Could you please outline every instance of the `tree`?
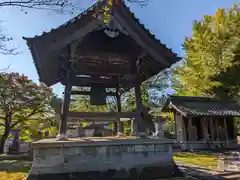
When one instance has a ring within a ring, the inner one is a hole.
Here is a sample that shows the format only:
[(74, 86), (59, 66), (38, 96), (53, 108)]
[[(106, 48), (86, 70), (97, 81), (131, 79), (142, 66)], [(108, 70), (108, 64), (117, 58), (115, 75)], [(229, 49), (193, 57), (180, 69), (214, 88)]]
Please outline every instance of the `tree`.
[[(3, 134), (0, 138), (0, 153), (4, 152), (3, 151), (4, 145), (11, 131), (17, 129), (21, 129), (21, 131), (27, 130), (31, 126), (37, 128), (38, 123), (42, 123), (46, 125), (46, 123), (52, 124), (53, 111), (51, 107), (51, 97), (52, 93), (50, 89), (43, 84), (38, 85), (33, 82), (23, 75), (19, 75), (18, 73), (0, 73), (0, 126), (3, 130)], [(33, 126), (33, 125), (36, 120), (38, 122)]]
[[(175, 70), (174, 76), (174, 80), (176, 94), (182, 95), (205, 96), (215, 96), (224, 99), (239, 99), (240, 93), (240, 82), (238, 77), (240, 69), (240, 61), (239, 57), (240, 47), (240, 13), (239, 6), (235, 5), (230, 9), (218, 9), (215, 15), (211, 16), (205, 16), (202, 20), (193, 22), (193, 32), (191, 37), (187, 37), (184, 42), (185, 58), (182, 65)], [(176, 84), (176, 79), (180, 83)]]

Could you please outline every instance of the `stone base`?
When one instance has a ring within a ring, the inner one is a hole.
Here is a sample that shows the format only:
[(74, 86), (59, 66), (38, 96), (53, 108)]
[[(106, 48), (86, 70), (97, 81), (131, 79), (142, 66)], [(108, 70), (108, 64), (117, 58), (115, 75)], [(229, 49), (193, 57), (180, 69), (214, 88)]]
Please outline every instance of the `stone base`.
[(27, 179), (30, 180), (46, 180), (55, 178), (59, 180), (89, 180), (87, 179), (96, 180), (149, 180), (163, 178), (178, 177), (182, 177), (182, 174), (175, 164), (173, 158), (171, 151), (171, 141), (162, 141), (150, 139), (141, 139), (134, 137), (107, 137), (103, 138), (90, 138), (68, 139), (68, 141), (61, 141), (54, 139), (46, 139), (33, 143), (34, 153), (34, 159), (30, 173)]
[(61, 180), (113, 180), (152, 180), (169, 178), (178, 177), (183, 177), (182, 172), (176, 167), (178, 166), (172, 167), (174, 166), (167, 167), (169, 166), (159, 166), (157, 167), (149, 167), (140, 169), (134, 168), (131, 169), (126, 171), (127, 170), (121, 169), (123, 170), (110, 169), (107, 171), (99, 171), (77, 172), (66, 173), (52, 174), (46, 174), (36, 175), (30, 174), (27, 178), (27, 180), (54, 180), (52, 179)]

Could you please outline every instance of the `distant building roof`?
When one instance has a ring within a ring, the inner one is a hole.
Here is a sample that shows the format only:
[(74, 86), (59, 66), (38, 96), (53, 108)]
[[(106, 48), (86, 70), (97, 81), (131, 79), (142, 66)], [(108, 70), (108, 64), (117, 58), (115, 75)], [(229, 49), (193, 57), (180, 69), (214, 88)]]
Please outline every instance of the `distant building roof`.
[(184, 116), (240, 116), (240, 104), (236, 102), (232, 101), (225, 101), (214, 98), (204, 97), (199, 97), (179, 96), (171, 96), (167, 101), (163, 107), (163, 111), (177, 111), (183, 115)]

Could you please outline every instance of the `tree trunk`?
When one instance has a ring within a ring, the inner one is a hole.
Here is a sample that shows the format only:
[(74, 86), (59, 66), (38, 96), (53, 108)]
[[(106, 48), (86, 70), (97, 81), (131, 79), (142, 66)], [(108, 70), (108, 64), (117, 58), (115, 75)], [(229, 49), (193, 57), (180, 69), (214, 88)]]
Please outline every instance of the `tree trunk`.
[(4, 146), (7, 139), (9, 135), (9, 131), (10, 133), (9, 128), (5, 127), (5, 130), (3, 135), (1, 136), (0, 141), (0, 154), (3, 154), (4, 152)]

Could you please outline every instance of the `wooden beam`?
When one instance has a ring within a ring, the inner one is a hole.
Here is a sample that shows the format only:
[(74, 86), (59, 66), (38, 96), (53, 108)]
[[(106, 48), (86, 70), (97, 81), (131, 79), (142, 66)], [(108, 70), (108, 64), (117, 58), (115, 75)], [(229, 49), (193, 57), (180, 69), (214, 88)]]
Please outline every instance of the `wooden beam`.
[(69, 112), (68, 115), (69, 118), (84, 118), (88, 119), (86, 118), (98, 117), (105, 118), (103, 117), (110, 118), (118, 118), (116, 117), (125, 118), (135, 118), (139, 115), (138, 114), (137, 112), (120, 112), (122, 113), (116, 112)]
[(112, 122), (116, 121), (116, 118), (110, 117), (111, 118), (107, 117), (109, 118), (105, 117), (79, 117), (71, 118), (73, 117), (68, 117), (68, 122), (73, 122), (77, 120), (90, 122), (95, 121), (103, 122), (101, 121), (105, 122), (106, 121)]
[[(89, 91), (71, 91), (71, 95), (91, 95), (91, 92)], [(106, 92), (106, 95), (109, 96), (116, 96), (116, 92)]]
[(80, 60), (82, 58), (93, 58), (98, 57), (100, 59), (109, 59), (114, 58), (112, 59), (116, 58), (123, 61), (124, 63), (124, 61), (130, 63), (132, 59), (133, 58), (128, 55), (130, 54), (121, 54), (113, 52), (87, 52), (83, 51), (85, 52), (76, 52), (76, 60)]
[[(72, 76), (70, 80), (70, 82), (73, 86), (77, 86), (90, 87), (93, 85), (91, 84), (100, 84), (106, 88), (116, 88), (118, 84), (124, 85), (124, 87), (131, 87), (133, 86), (133, 82), (124, 80), (110, 79), (97, 78), (87, 77), (80, 77)], [(66, 78), (62, 80), (61, 83), (65, 85), (67, 82)]]
[(114, 65), (107, 64), (103, 65), (99, 64), (92, 65), (88, 65), (81, 63), (75, 63), (72, 67), (75, 71), (81, 73), (81, 74), (84, 73), (97, 72), (104, 73), (109, 74), (107, 73), (114, 74), (129, 74), (134, 73), (130, 66), (119, 66), (118, 64)]
[[(76, 117), (74, 118), (68, 117), (68, 122), (73, 122), (71, 123), (77, 122), (75, 123), (79, 122), (88, 121), (86, 122), (90, 121), (89, 122), (95, 121), (102, 122), (117, 122), (117, 119), (113, 117), (82, 117), (84, 118), (80, 117)], [(126, 121), (127, 118), (120, 118), (121, 123), (122, 122)], [(132, 119), (128, 118), (129, 121)]]

